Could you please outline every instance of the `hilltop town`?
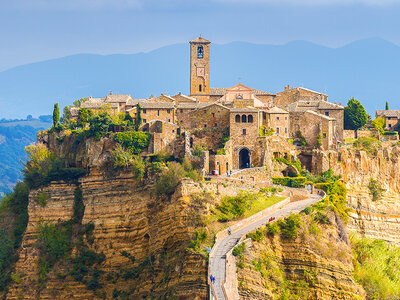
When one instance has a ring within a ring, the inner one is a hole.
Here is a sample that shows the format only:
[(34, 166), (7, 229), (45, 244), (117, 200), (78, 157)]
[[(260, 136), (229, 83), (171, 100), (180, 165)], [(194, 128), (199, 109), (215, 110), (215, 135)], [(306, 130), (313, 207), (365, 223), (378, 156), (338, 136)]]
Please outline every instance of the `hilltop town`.
[(308, 149), (334, 150), (344, 142), (344, 107), (336, 102), (329, 102), (328, 95), (302, 87), (285, 86), (283, 91), (276, 93), (258, 90), (239, 83), (231, 87), (213, 88), (210, 85), (211, 42), (200, 37), (190, 41), (190, 95), (183, 94), (152, 96), (147, 99), (136, 99), (129, 95), (113, 94), (112, 92), (103, 98), (88, 97), (81, 102), (79, 107), (70, 107), (70, 116), (79, 123), (79, 113), (86, 109), (96, 112), (106, 111), (114, 115), (127, 114), (134, 119), (140, 114), (141, 124), (139, 130), (152, 133), (148, 155), (164, 152), (181, 158), (190, 149), (198, 149), (203, 151), (203, 166), (205, 171), (221, 174), (237, 169), (263, 166), (270, 153), (276, 158), (286, 157), (299, 146)]

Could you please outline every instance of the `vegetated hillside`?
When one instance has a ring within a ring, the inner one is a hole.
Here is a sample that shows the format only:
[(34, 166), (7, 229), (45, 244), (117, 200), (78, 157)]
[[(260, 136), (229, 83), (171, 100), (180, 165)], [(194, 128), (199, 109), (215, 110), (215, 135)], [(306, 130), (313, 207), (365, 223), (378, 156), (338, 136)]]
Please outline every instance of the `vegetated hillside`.
[[(303, 41), (297, 41), (277, 46), (236, 42), (223, 45), (212, 44), (211, 53), (211, 87), (229, 87), (240, 81), (249, 86), (271, 92), (280, 92), (285, 85), (301, 86), (327, 93), (332, 101), (347, 103), (348, 99), (354, 96), (363, 102), (370, 114), (374, 114), (375, 109), (384, 109), (384, 102), (388, 101), (392, 109), (400, 109), (398, 100), (400, 93), (397, 88), (400, 76), (400, 47), (380, 39), (366, 39), (335, 49), (322, 46)], [(28, 114), (41, 114), (56, 101), (60, 101), (61, 106), (69, 104), (74, 100), (89, 96), (100, 97), (104, 96), (111, 90), (115, 93), (130, 93), (133, 97), (144, 98), (164, 92), (171, 95), (178, 92), (189, 93), (189, 44), (178, 44), (161, 48), (150, 52), (127, 55), (109, 55), (105, 56), (88, 54), (75, 55), (21, 66), (0, 72), (0, 117), (17, 117)]]
[(11, 127), (0, 126), (0, 197), (6, 193), (10, 192), (18, 180), (22, 179), (21, 171), (23, 167), (23, 162), (25, 159), (25, 146), (26, 146), (36, 141), (36, 135), (38, 131), (37, 129), (29, 126), (19, 126), (9, 126)]

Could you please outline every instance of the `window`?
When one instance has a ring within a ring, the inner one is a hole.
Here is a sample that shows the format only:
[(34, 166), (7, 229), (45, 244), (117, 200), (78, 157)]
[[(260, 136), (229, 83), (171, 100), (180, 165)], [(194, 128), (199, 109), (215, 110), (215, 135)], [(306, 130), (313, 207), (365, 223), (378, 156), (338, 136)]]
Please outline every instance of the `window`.
[(277, 118), (276, 116), (276, 120), (278, 120), (279, 122), (280, 118), (279, 115)]
[(168, 122), (170, 122), (170, 119), (168, 119)]
[(287, 128), (285, 128), (285, 133), (287, 133)]
[(143, 123), (146, 123), (147, 122), (146, 119), (143, 119)]
[(214, 127), (217, 127), (217, 123), (214, 123)]
[(263, 112), (263, 120), (266, 120), (266, 114), (267, 113)]
[(323, 133), (323, 138), (326, 138), (327, 137), (326, 133)]
[(285, 120), (287, 120), (287, 117), (285, 117)]
[(167, 113), (170, 114), (170, 109), (167, 109)]
[(157, 116), (159, 116), (159, 110), (157, 110)]
[(214, 118), (215, 117), (215, 113), (212, 113), (212, 117)]
[(253, 116), (252, 115), (248, 115), (248, 122), (251, 123), (253, 122)]
[(208, 127), (207, 126), (207, 124), (204, 124), (204, 128)]
[(143, 114), (146, 114), (146, 109), (144, 109), (142, 110)]
[(242, 129), (242, 135), (246, 135), (247, 133), (246, 129)]
[(180, 124), (183, 124), (183, 120), (182, 121), (181, 119)]
[(247, 118), (246, 115), (242, 115), (242, 123), (246, 123), (247, 122)]
[(392, 126), (392, 124), (388, 124), (389, 126), (390, 129)]
[(176, 132), (174, 131), (176, 130), (172, 130), (172, 133)]
[(202, 85), (200, 83), (199, 88), (199, 92), (202, 92)]
[(280, 128), (276, 128), (276, 133), (279, 134), (280, 132)]
[(235, 121), (236, 123), (240, 123), (240, 115), (236, 115), (235, 117)]
[(183, 113), (183, 109), (180, 109), (180, 113)]
[(325, 116), (329, 116), (330, 114), (330, 112), (329, 111), (325, 111)]
[(200, 44), (197, 48), (197, 58), (203, 58), (204, 54), (203, 46), (201, 45)]

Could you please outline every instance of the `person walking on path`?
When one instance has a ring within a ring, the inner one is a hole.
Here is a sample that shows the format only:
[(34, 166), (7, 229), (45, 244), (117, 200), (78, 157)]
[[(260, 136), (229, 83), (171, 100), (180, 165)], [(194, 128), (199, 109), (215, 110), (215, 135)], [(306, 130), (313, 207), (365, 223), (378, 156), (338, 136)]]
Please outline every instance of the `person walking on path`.
[(228, 229), (228, 234), (231, 235), (232, 231), (230, 227)]

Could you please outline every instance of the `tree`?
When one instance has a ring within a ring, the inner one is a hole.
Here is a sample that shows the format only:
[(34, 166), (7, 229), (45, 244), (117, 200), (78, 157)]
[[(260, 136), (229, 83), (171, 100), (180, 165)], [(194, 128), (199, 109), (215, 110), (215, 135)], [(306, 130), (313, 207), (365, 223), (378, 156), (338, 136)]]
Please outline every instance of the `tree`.
[(380, 117), (376, 118), (374, 121), (373, 120), (371, 124), (374, 128), (379, 130), (382, 135), (384, 133), (384, 129), (386, 126), (386, 122), (384, 118)]
[(56, 127), (59, 123), (60, 115), (59, 104), (57, 103), (54, 104), (53, 115), (53, 126)]
[(386, 105), (385, 110), (389, 110), (389, 106), (388, 101), (386, 101)]
[(344, 111), (344, 128), (348, 130), (356, 130), (364, 126), (367, 122), (369, 118), (369, 116), (360, 101), (354, 98), (351, 98), (348, 102), (346, 107)]
[(63, 115), (61, 119), (61, 122), (65, 125), (67, 125), (68, 124), (71, 117), (69, 107), (67, 106), (65, 106), (63, 110)]
[(89, 122), (89, 120), (93, 115), (93, 111), (85, 108), (80, 108), (78, 112), (78, 119), (80, 124), (83, 125)]
[(139, 103), (137, 106), (137, 112), (136, 114), (134, 126), (136, 131), (138, 131), (141, 124), (142, 124), (141, 110), (141, 106)]

